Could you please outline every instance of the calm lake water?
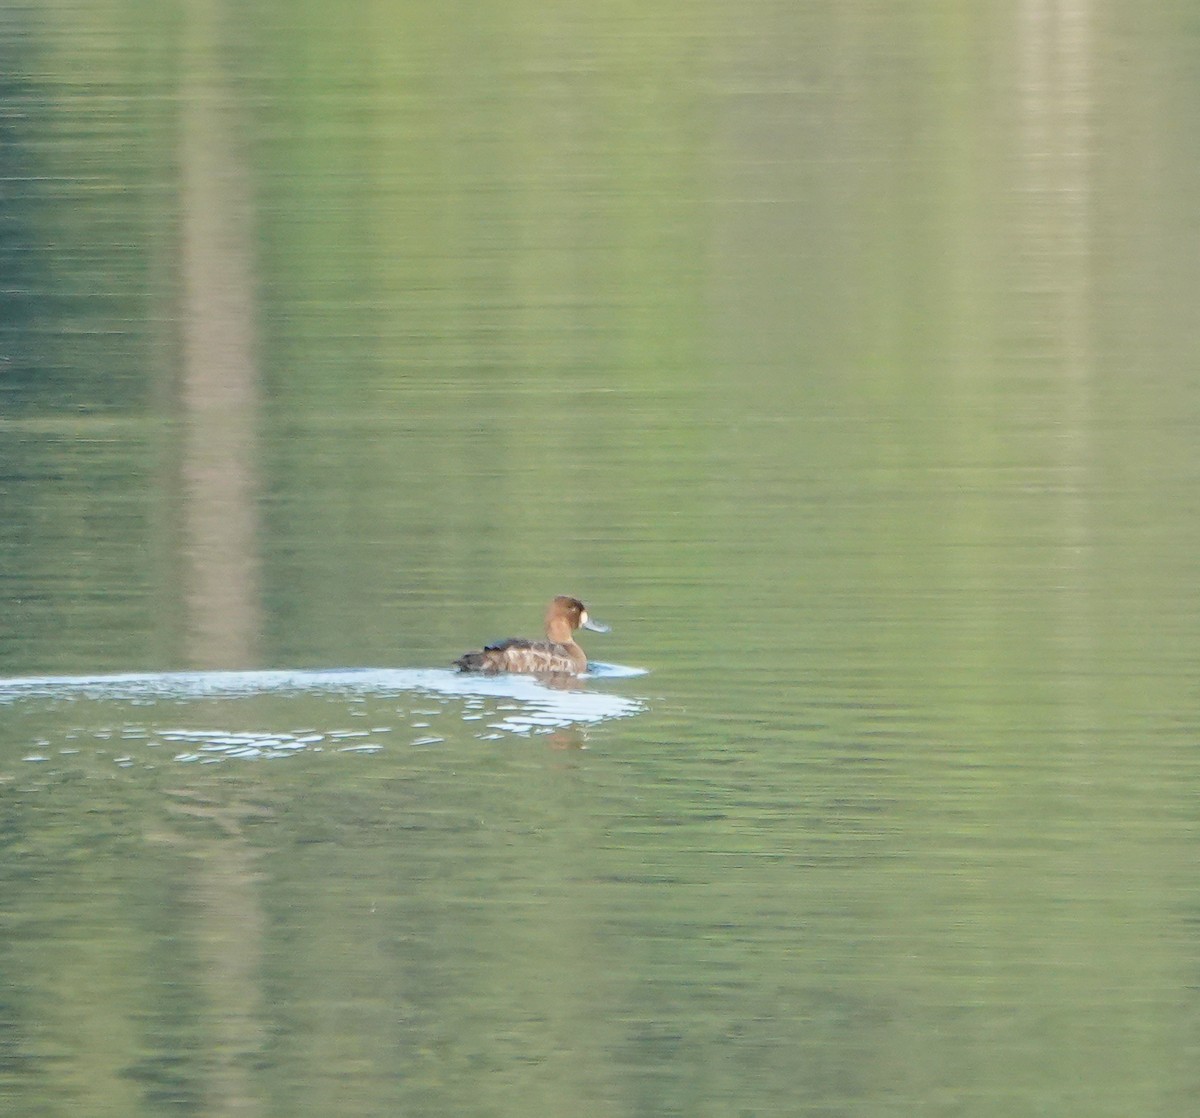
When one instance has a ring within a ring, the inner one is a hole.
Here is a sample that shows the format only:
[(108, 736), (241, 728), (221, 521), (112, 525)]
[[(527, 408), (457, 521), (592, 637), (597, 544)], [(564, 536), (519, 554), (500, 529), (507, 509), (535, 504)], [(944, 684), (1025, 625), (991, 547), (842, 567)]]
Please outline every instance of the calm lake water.
[[(1200, 1098), (1200, 342), (1196, 116), (1200, 27), (1184, 5), (1037, 0), (969, 7), (835, 3), (443, 6), (45, 0), (0, 11), (0, 1109), (22, 1115), (1120, 1116), (1179, 1118)], [(582, 641), (605, 669), (575, 689), (455, 676), (449, 661), (484, 639), (536, 634), (547, 598), (575, 593), (613, 630)]]

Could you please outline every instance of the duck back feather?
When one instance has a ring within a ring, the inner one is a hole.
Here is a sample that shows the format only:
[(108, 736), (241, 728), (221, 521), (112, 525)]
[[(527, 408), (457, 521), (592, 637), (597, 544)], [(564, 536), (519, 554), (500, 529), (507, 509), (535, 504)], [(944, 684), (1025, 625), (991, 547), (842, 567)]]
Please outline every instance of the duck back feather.
[(466, 653), (454, 662), (461, 672), (564, 673), (577, 674), (587, 670), (586, 656), (578, 644), (510, 638), (479, 650)]

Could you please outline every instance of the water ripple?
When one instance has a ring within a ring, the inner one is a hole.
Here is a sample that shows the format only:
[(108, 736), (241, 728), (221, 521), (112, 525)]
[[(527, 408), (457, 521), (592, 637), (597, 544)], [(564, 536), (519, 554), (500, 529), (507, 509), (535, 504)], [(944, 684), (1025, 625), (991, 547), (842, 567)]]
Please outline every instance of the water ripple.
[[(644, 709), (643, 701), (589, 688), (585, 681), (512, 675), (477, 676), (436, 669), (351, 669), (134, 673), (91, 676), (49, 676), (0, 679), (0, 705), (116, 701), (141, 706), (212, 699), (236, 699), (262, 695), (319, 694), (352, 698), (412, 695), (427, 697), (394, 711), (400, 723), (361, 729), (303, 727), (285, 730), (176, 725), (92, 729), (91, 736), (104, 741), (111, 739), (176, 749), (176, 761), (210, 763), (216, 760), (284, 757), (308, 750), (373, 754), (400, 734), (412, 746), (435, 746), (446, 739), (438, 733), (436, 718), (449, 716), (471, 726), (476, 737), (487, 740), (510, 734), (539, 734), (631, 716)], [(635, 669), (600, 663), (591, 673), (598, 678), (628, 678), (645, 673)], [(48, 759), (40, 752), (25, 757), (30, 761)]]

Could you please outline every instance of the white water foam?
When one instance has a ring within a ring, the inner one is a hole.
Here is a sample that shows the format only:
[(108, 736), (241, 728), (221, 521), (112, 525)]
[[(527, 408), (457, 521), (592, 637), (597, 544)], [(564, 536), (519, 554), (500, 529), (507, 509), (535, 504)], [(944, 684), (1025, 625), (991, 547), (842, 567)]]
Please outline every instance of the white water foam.
[[(382, 742), (403, 733), (411, 745), (432, 746), (444, 740), (429, 720), (433, 714), (471, 724), (476, 736), (488, 740), (504, 733), (526, 735), (591, 725), (636, 714), (644, 708), (642, 701), (588, 688), (586, 680), (544, 681), (532, 676), (460, 674), (446, 669), (350, 669), (132, 673), (90, 676), (48, 676), (0, 679), (0, 704), (125, 701), (141, 707), (209, 699), (236, 699), (268, 694), (315, 693), (359, 699), (416, 693), (427, 698), (410, 709), (396, 710), (401, 726), (374, 726), (369, 730), (306, 727), (293, 730), (172, 726), (131, 726), (91, 731), (93, 736), (107, 740), (114, 734), (125, 743), (139, 739), (180, 749), (175, 760), (209, 762), (218, 759), (280, 757), (307, 750), (367, 753), (380, 751)], [(600, 678), (630, 678), (645, 673), (616, 665), (596, 664), (588, 675)]]

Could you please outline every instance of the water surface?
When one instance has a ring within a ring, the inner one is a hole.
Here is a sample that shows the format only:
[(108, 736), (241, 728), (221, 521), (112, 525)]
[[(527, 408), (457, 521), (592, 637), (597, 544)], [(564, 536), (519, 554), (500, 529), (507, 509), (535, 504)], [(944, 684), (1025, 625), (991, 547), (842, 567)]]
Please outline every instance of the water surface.
[[(370, 2), (350, 8), (50, 1), (0, 14), (0, 962), (0, 1099), (17, 1114), (1026, 1115), (1182, 1115), (1200, 1090), (1196, 987), (1200, 468), (1194, 122), (1196, 29), (1175, 6), (1032, 2), (949, 15), (936, 4), (698, 4), (624, 12), (516, 3), (468, 14)], [(590, 657), (647, 674), (598, 674), (567, 691), (533, 680), (467, 681), (447, 669), (466, 647), (536, 631), (547, 598), (578, 594), (614, 631), (583, 639)]]

